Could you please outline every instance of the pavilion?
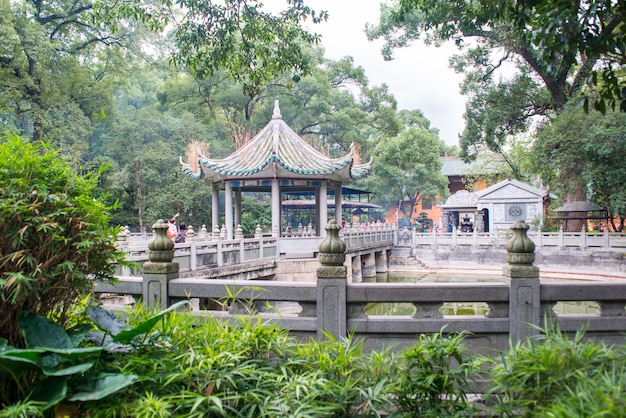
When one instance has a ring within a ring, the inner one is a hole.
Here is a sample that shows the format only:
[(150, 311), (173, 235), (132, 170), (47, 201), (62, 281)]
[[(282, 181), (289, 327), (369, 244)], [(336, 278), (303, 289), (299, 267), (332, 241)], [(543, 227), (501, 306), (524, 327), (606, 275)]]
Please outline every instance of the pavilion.
[(226, 239), (233, 239), (234, 226), (239, 225), (241, 220), (241, 192), (271, 192), (271, 209), (272, 235), (278, 238), (284, 229), (281, 224), (283, 200), (282, 193), (308, 192), (315, 197), (315, 222), (313, 226), (317, 236), (323, 236), (328, 219), (328, 199), (329, 191), (333, 191), (336, 222), (341, 225), (342, 207), (342, 186), (371, 174), (373, 158), (364, 164), (355, 164), (356, 151), (353, 143), (345, 156), (338, 158), (330, 158), (317, 151), (288, 126), (282, 118), (279, 107), (278, 98), (276, 98), (272, 117), (269, 123), (248, 142), (225, 159), (212, 159), (198, 153), (199, 170), (194, 171), (193, 167), (179, 159), (184, 172), (191, 178), (204, 181), (212, 186), (212, 226), (219, 226), (219, 200), (221, 191), (225, 193), (225, 217)]

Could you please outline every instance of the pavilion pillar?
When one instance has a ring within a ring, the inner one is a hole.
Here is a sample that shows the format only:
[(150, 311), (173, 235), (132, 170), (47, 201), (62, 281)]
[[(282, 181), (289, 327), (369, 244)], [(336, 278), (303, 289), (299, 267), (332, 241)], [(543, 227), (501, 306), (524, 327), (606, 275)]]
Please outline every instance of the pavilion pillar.
[(272, 235), (275, 237), (280, 237), (281, 228), (280, 217), (281, 215), (280, 210), (281, 198), (280, 187), (278, 179), (273, 179), (271, 185), (272, 211)]
[(242, 193), (240, 188), (235, 189), (235, 218), (234, 223), (236, 229), (240, 224), (241, 226), (242, 206)]
[(341, 183), (339, 183), (335, 185), (335, 219), (337, 224), (341, 226), (342, 224), (343, 219), (342, 212), (342, 190)]
[(219, 184), (213, 184), (212, 189), (212, 222), (211, 231), (215, 226), (219, 226)]
[(227, 181), (225, 184), (225, 217), (226, 235), (225, 239), (229, 240), (233, 240), (233, 193), (232, 182)]
[(317, 216), (318, 222), (316, 228), (318, 232), (319, 236), (326, 237), (326, 231), (325, 227), (328, 223), (328, 213), (327, 190), (327, 182), (322, 180), (319, 190), (319, 205), (317, 205), (319, 208), (317, 212)]

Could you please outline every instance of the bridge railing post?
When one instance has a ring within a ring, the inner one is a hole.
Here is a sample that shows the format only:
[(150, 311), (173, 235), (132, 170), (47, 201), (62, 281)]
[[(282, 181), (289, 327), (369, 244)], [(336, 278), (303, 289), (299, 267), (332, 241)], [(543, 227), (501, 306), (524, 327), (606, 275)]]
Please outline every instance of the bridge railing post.
[(346, 307), (347, 281), (347, 268), (344, 264), (346, 256), (346, 243), (338, 237), (340, 227), (332, 219), (326, 226), (326, 236), (318, 245), (320, 266), (317, 270), (316, 308), (317, 312), (317, 340), (326, 338), (325, 332), (338, 340), (347, 336), (347, 311)]
[(188, 225), (187, 240), (189, 243), (190, 260), (189, 267), (191, 271), (197, 271), (197, 247), (196, 242), (200, 237), (196, 235), (192, 225)]
[(143, 283), (143, 300), (145, 305), (149, 308), (165, 309), (169, 304), (168, 287), (168, 281), (178, 277), (179, 267), (178, 263), (172, 261), (174, 256), (174, 242), (165, 234), (168, 227), (164, 220), (160, 218), (152, 227), (154, 233), (153, 238), (148, 244), (149, 254), (149, 261), (142, 265)]
[(511, 342), (522, 341), (538, 332), (536, 327), (541, 325), (541, 310), (540, 289), (539, 268), (533, 265), (535, 244), (527, 235), (528, 225), (519, 219), (511, 229), (513, 234), (505, 243), (507, 263), (503, 268), (504, 281), (508, 281), (510, 291), (509, 302), (510, 338)]

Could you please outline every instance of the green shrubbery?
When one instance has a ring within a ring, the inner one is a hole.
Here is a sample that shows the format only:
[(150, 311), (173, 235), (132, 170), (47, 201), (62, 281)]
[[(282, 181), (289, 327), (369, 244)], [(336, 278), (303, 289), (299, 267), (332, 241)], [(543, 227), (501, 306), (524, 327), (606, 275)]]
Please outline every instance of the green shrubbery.
[[(83, 176), (77, 175), (57, 153), (44, 144), (31, 144), (16, 136), (0, 137), (0, 350), (26, 348), (26, 343), (18, 322), (27, 314), (37, 314), (53, 320), (60, 326), (65, 326), (76, 320), (75, 313), (77, 302), (91, 291), (93, 278), (106, 281), (111, 280), (115, 262), (122, 263), (125, 255), (114, 248), (116, 231), (108, 225), (108, 207), (93, 196), (98, 174)], [(21, 374), (17, 379), (4, 379), (11, 370), (0, 369), (0, 395), (3, 405), (17, 397), (34, 382), (31, 374)]]
[(604, 343), (585, 340), (583, 329), (571, 338), (554, 328), (545, 328), (538, 337), (515, 345), (499, 360), (485, 359), (492, 364), (491, 375), (493, 381), (490, 393), (496, 411), (503, 416), (581, 417), (585, 416), (622, 417), (626, 416), (626, 355), (623, 347), (608, 347)]
[(55, 151), (45, 145), (33, 145), (15, 136), (0, 138), (0, 287), (2, 291), (0, 299), (0, 338), (6, 338), (9, 344), (23, 348), (23, 341), (17, 325), (17, 319), (23, 310), (56, 318), (60, 323), (64, 325), (77, 298), (89, 292), (92, 285), (91, 276), (101, 280), (109, 280), (114, 270), (113, 262), (123, 260), (123, 254), (118, 252), (114, 246), (116, 231), (108, 226), (108, 207), (92, 195), (98, 175), (81, 176), (76, 174)]
[[(90, 343), (58, 353), (67, 361), (47, 370), (48, 374), (80, 366), (88, 359), (91, 367), (68, 373), (67, 395), (58, 399), (78, 409), (83, 416), (100, 417), (357, 417), (372, 416), (411, 417), (535, 416), (550, 417), (593, 416), (626, 417), (626, 359), (621, 347), (612, 348), (577, 337), (572, 339), (554, 329), (544, 330), (543, 338), (516, 345), (498, 359), (471, 356), (466, 353), (462, 334), (448, 335), (438, 334), (422, 336), (413, 346), (397, 352), (365, 352), (361, 344), (352, 339), (302, 342), (288, 336), (287, 331), (262, 323), (258, 317), (250, 316), (232, 323), (210, 318), (199, 318), (180, 310), (152, 314), (139, 307), (129, 314), (129, 330), (119, 330), (120, 326), (108, 327), (99, 322), (100, 329), (111, 329), (112, 340), (100, 338), (104, 345)], [(483, 397), (480, 408), (468, 399), (474, 378), (480, 369), (484, 372), (479, 376), (491, 382), (491, 390)], [(23, 402), (0, 413), (0, 417), (36, 415), (36, 403)], [(113, 376), (117, 378), (90, 389), (93, 393), (78, 390), (77, 382), (85, 381), (85, 372), (93, 379)]]

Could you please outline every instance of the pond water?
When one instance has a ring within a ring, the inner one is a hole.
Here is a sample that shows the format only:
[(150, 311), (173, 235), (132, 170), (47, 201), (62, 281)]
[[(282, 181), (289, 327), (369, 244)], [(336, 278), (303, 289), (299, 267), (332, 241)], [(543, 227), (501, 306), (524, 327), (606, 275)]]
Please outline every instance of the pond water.
[[(376, 279), (377, 282), (429, 283), (444, 282), (501, 282), (501, 273), (495, 272), (472, 272), (466, 273), (434, 272), (423, 272), (394, 272), (378, 275)], [(375, 303), (367, 305), (365, 312), (369, 315), (396, 315), (409, 316), (414, 313), (415, 307), (409, 303)], [(475, 302), (469, 303), (455, 303), (444, 303), (439, 311), (444, 315), (483, 315), (490, 309), (486, 303)], [(594, 314), (600, 308), (596, 302), (587, 301), (579, 302), (559, 302), (553, 307), (553, 311), (557, 314)]]

